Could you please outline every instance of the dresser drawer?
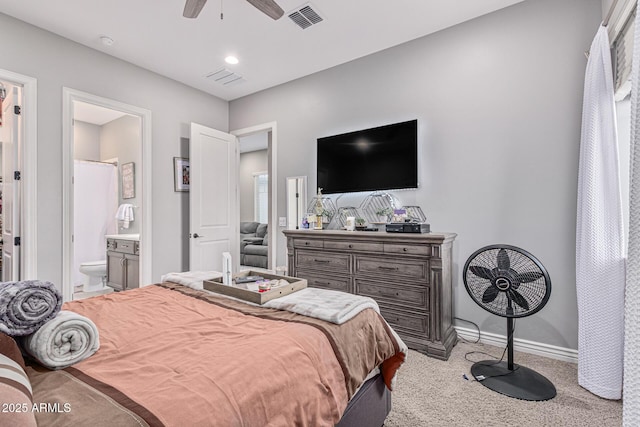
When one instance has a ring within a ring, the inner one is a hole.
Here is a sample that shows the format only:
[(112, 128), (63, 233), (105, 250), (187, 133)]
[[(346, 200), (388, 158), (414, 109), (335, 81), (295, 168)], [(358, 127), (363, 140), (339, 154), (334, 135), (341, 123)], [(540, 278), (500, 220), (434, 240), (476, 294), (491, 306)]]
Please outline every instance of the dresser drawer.
[(334, 273), (350, 273), (350, 254), (344, 254), (330, 253), (322, 251), (308, 251), (300, 250), (296, 252), (295, 261), (297, 269), (303, 269), (321, 270)]
[(372, 298), (379, 302), (399, 305), (404, 307), (417, 309), (425, 312), (429, 312), (429, 287), (419, 286), (394, 285), (393, 281), (385, 283), (380, 283), (372, 281), (368, 279), (354, 278), (355, 294), (367, 296)]
[(423, 315), (418, 314), (408, 313), (383, 306), (380, 306), (380, 312), (386, 321), (397, 331), (419, 336), (423, 338), (429, 339), (429, 319), (427, 314)]
[(321, 275), (316, 272), (310, 272), (299, 270), (297, 273), (297, 277), (303, 278), (307, 280), (307, 285), (310, 287), (314, 287), (335, 290), (346, 292), (352, 292), (349, 277), (334, 278), (326, 275)]
[(331, 241), (329, 240), (324, 242), (324, 248), (327, 249), (348, 250), (355, 251), (379, 252), (383, 252), (383, 243), (354, 242), (346, 241)]
[(306, 248), (304, 247), (313, 248), (323, 248), (324, 244), (325, 243), (321, 240), (309, 239), (294, 239), (293, 242), (293, 246), (296, 248)]
[(430, 245), (399, 244), (390, 244), (384, 243), (384, 253), (401, 254), (423, 256), (432, 256), (432, 249)]
[(387, 280), (387, 276), (396, 277), (402, 277), (417, 280), (423, 283), (428, 283), (429, 277), (429, 266), (427, 260), (408, 260), (397, 258), (382, 258), (356, 255), (355, 260), (355, 270), (356, 274), (362, 274), (373, 275), (380, 280)]

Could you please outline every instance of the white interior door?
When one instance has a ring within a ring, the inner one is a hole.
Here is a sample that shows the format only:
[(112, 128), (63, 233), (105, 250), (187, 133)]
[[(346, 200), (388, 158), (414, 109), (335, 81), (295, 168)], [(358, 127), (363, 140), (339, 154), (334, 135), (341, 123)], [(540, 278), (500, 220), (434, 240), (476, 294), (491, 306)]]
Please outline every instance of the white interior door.
[(239, 204), (237, 178), (237, 166), (239, 161), (238, 144), (235, 136), (197, 124), (192, 123), (190, 145), (190, 271), (222, 271), (222, 252), (230, 252), (233, 257), (233, 269), (236, 273), (239, 268)]
[(14, 180), (14, 171), (20, 171), (20, 156), (21, 116), (15, 111), (14, 107), (19, 105), (19, 87), (11, 86), (7, 92), (7, 97), (2, 103), (3, 112), (2, 131), (2, 238), (2, 281), (16, 281), (20, 279), (20, 246), (16, 244), (15, 238), (19, 238), (20, 232), (20, 180)]

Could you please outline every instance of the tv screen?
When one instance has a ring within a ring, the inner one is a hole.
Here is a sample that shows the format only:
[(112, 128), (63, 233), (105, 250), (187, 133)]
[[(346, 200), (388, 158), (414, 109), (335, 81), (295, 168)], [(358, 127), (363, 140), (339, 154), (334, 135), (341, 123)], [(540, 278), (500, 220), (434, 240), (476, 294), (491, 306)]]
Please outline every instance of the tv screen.
[(418, 183), (417, 174), (417, 120), (404, 122), (317, 139), (317, 183), (325, 194), (416, 188)]

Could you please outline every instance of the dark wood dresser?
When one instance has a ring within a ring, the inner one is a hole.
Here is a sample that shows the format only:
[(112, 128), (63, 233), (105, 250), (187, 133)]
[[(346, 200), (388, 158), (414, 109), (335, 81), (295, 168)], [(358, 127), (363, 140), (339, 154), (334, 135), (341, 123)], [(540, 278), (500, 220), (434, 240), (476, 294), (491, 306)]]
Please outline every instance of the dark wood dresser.
[(409, 347), (431, 356), (446, 360), (457, 340), (457, 335), (452, 323), (452, 247), (456, 233), (433, 233), (419, 234), (330, 230), (284, 230), (287, 240), (288, 265), (289, 275), (307, 279), (309, 286), (337, 290), (370, 297), (377, 301), (382, 315), (401, 337)]

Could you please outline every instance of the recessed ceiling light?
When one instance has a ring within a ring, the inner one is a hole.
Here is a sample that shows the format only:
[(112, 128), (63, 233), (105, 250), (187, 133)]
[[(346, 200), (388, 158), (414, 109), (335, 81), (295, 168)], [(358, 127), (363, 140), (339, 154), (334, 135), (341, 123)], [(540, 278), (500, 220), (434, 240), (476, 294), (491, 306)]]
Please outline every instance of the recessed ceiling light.
[(114, 40), (111, 38), (107, 36), (101, 36), (100, 39), (101, 43), (105, 46), (111, 46), (114, 44)]
[(239, 61), (237, 57), (233, 56), (228, 56), (225, 58), (225, 62), (226, 62), (229, 64), (234, 64), (234, 65), (239, 63)]

